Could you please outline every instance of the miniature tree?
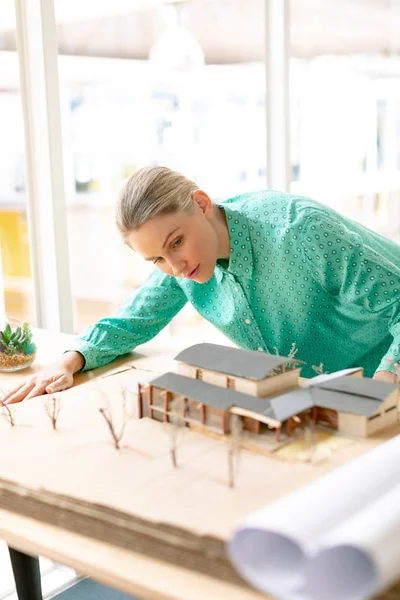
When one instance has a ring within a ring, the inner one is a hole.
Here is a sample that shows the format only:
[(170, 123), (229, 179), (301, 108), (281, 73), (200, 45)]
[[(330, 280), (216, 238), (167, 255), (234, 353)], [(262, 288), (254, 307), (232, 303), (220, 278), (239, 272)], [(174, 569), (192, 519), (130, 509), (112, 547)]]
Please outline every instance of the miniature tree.
[(9, 423), (12, 427), (14, 427), (16, 423), (15, 422), (15, 416), (14, 411), (12, 408), (5, 404), (3, 404), (2, 407), (2, 415)]
[(228, 483), (229, 487), (233, 488), (235, 484), (237, 470), (238, 470), (241, 445), (240, 443), (242, 435), (242, 421), (239, 415), (231, 414), (230, 423), (230, 435), (228, 447), (228, 453), (227, 457), (228, 461)]
[[(121, 441), (125, 432), (126, 426), (131, 417), (127, 412), (126, 399), (126, 392), (125, 388), (121, 388), (122, 400), (122, 421), (119, 427), (117, 424), (115, 417), (112, 412), (108, 398), (107, 399), (108, 408), (101, 407), (99, 410), (100, 413), (104, 418), (107, 424), (113, 440), (116, 449), (119, 450), (121, 447)], [(105, 396), (105, 392), (104, 392), (97, 387), (98, 392)]]
[(291, 368), (296, 365), (294, 365), (292, 362), (289, 362), (294, 359), (298, 351), (298, 350), (296, 347), (296, 342), (293, 342), (290, 349), (288, 356), (288, 361), (286, 364), (287, 367)]
[(57, 423), (58, 419), (61, 409), (61, 399), (60, 395), (57, 396), (53, 395), (51, 399), (46, 399), (44, 405), (46, 413), (50, 420), (52, 424), (53, 430), (57, 430)]
[[(272, 376), (280, 373), (280, 372), (284, 373), (286, 371), (286, 367), (290, 369), (295, 366), (295, 365), (290, 361), (294, 359), (298, 351), (296, 347), (296, 342), (293, 342), (287, 357), (287, 362), (281, 367), (277, 369), (273, 369), (270, 375), (268, 376)], [(280, 354), (277, 347), (274, 347), (275, 353), (278, 357)]]
[(328, 374), (328, 371), (324, 371), (324, 366), (322, 362), (321, 362), (319, 366), (315, 366), (315, 365), (312, 366), (312, 370), (316, 373), (318, 374), (316, 375)]
[(170, 425), (168, 429), (171, 441), (170, 454), (173, 467), (177, 468), (178, 465), (177, 460), (177, 451), (179, 435), (180, 428), (184, 425), (184, 421), (181, 414), (181, 398), (176, 398), (169, 402), (168, 409), (168, 421)]
[(304, 438), (306, 445), (308, 454), (307, 461), (311, 462), (316, 446), (315, 423), (310, 413), (306, 413), (302, 422), (304, 434)]

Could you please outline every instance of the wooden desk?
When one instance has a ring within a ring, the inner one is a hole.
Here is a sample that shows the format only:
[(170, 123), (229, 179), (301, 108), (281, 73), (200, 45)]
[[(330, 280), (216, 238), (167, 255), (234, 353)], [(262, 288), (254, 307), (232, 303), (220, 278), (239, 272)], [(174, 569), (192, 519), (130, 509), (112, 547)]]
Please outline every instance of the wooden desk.
[(44, 556), (62, 564), (69, 566), (79, 572), (114, 588), (142, 599), (161, 600), (199, 600), (210, 599), (249, 600), (265, 600), (265, 597), (250, 589), (228, 584), (173, 565), (158, 561), (103, 543), (22, 517), (0, 510), (0, 538), (4, 539), (10, 546), (28, 554)]
[[(143, 599), (170, 600), (201, 600), (205, 598), (239, 600), (261, 600), (266, 597), (247, 587), (242, 587), (212, 578), (169, 563), (162, 562), (109, 544), (92, 539), (0, 509), (0, 538), (4, 539), (11, 547), (27, 555), (41, 555), (76, 569), (79, 573), (89, 576), (105, 584)], [(40, 351), (36, 362), (30, 370), (17, 373), (0, 376), (0, 387), (9, 387), (22, 380), (31, 372), (39, 370), (42, 366), (55, 357), (68, 342), (68, 336), (51, 335), (45, 332), (39, 332), (37, 339)], [(96, 371), (96, 377), (111, 377), (120, 386), (119, 382), (133, 365), (134, 356), (127, 356), (109, 366)], [(396, 587), (384, 596), (385, 600), (400, 600), (400, 588)], [(163, 355), (158, 348), (150, 345), (145, 349), (155, 360)], [(88, 380), (88, 374), (81, 374), (76, 377), (76, 386)], [(28, 595), (25, 600), (34, 600), (33, 596)], [(159, 366), (164, 366), (166, 361), (161, 361)]]

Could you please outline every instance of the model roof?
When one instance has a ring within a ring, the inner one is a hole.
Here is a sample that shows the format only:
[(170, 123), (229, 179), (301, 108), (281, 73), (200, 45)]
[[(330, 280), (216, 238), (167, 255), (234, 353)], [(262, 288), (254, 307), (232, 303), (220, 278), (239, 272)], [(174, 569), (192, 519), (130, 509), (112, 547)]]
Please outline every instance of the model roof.
[(358, 367), (354, 368), (343, 369), (332, 373), (325, 373), (315, 376), (310, 379), (304, 380), (299, 384), (302, 387), (307, 388), (312, 387), (331, 380), (347, 375), (353, 375), (357, 374), (362, 377), (364, 372), (362, 367)]
[(396, 389), (396, 385), (391, 383), (362, 377), (352, 377), (342, 376), (337, 378), (326, 381), (323, 381), (316, 386), (321, 389), (334, 391), (343, 393), (382, 401)]
[(366, 416), (370, 416), (377, 412), (382, 404), (382, 400), (369, 398), (362, 396), (315, 388), (311, 388), (310, 393), (313, 398), (313, 404), (318, 407), (331, 409), (337, 411)]
[(221, 410), (226, 410), (233, 404), (232, 397), (233, 390), (222, 388), (188, 377), (176, 373), (168, 372), (158, 377), (150, 382), (152, 386), (156, 386), (196, 401), (212, 406)]
[(276, 419), (282, 422), (293, 416), (311, 408), (313, 405), (312, 397), (308, 390), (300, 389), (295, 389), (274, 398), (270, 400), (276, 415)]
[(388, 382), (384, 382), (366, 378), (341, 376), (337, 378), (322, 382), (310, 389), (314, 404), (318, 406), (344, 412), (367, 416), (371, 416), (377, 412), (385, 398), (389, 395), (396, 389), (396, 385)]
[(152, 380), (151, 385), (164, 389), (220, 410), (226, 410), (233, 406), (239, 407), (281, 422), (314, 406), (360, 415), (370, 416), (377, 412), (385, 398), (396, 389), (396, 385), (391, 383), (375, 381), (367, 378), (340, 377), (334, 380), (326, 381), (310, 388), (298, 388), (270, 399), (256, 397), (230, 389), (217, 386), (192, 378), (169, 372)]
[(238, 406), (264, 415), (271, 418), (277, 419), (270, 401), (264, 398), (259, 398), (229, 389), (216, 386), (188, 377), (175, 373), (169, 372), (155, 379), (150, 382), (152, 386), (158, 387), (221, 410), (226, 410), (233, 406)]
[(286, 363), (300, 365), (301, 361), (296, 360), (281, 356), (268, 354), (264, 352), (247, 350), (240, 349), (207, 343), (200, 343), (187, 348), (178, 354), (174, 359), (186, 364), (205, 369), (223, 373), (234, 376), (257, 380), (265, 379), (270, 372), (275, 368)]

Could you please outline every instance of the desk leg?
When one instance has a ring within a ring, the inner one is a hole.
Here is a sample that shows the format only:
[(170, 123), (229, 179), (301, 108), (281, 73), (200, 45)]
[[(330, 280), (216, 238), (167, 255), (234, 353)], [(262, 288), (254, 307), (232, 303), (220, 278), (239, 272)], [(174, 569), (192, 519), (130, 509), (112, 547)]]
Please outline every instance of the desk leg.
[(43, 600), (41, 586), (41, 581), (39, 563), (39, 559), (26, 554), (9, 547), (9, 551), (17, 592), (18, 600)]

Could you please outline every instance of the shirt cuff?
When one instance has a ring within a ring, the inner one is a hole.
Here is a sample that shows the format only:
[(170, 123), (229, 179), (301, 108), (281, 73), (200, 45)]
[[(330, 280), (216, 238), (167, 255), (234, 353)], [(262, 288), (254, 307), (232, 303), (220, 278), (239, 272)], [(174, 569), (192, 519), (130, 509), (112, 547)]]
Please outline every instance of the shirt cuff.
[(98, 349), (94, 346), (87, 342), (82, 340), (76, 340), (73, 344), (64, 350), (64, 353), (72, 351), (78, 352), (84, 357), (85, 363), (81, 370), (77, 372), (83, 372), (97, 367), (102, 366), (98, 358)]
[[(395, 336), (394, 340), (385, 356), (383, 358), (379, 366), (376, 371), (377, 372), (384, 370), (395, 374), (395, 370), (394, 366), (397, 365), (400, 367), (400, 330), (399, 333)], [(400, 323), (395, 327), (400, 329)]]

